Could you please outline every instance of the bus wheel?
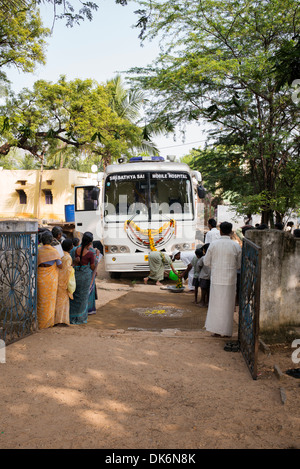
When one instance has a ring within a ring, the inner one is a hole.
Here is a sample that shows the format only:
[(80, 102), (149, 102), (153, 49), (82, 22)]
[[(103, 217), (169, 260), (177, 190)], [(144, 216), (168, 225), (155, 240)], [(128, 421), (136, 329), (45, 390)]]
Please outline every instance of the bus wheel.
[(121, 277), (121, 272), (110, 272), (110, 277), (113, 279), (120, 279)]

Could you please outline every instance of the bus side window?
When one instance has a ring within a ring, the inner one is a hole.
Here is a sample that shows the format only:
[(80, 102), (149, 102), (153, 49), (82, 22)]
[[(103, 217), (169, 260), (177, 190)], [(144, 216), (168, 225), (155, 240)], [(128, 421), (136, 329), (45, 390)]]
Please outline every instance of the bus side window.
[(89, 188), (85, 188), (84, 191), (84, 210), (92, 210), (94, 206), (93, 201), (91, 197), (91, 189)]
[(77, 199), (76, 202), (77, 202), (76, 209), (82, 211), (90, 211), (95, 210), (98, 208), (99, 202), (98, 198), (96, 198), (96, 196), (95, 187), (86, 187), (82, 188), (78, 188), (76, 194)]
[(84, 210), (90, 211), (88, 210), (94, 210), (95, 208), (95, 201), (88, 197), (85, 197), (84, 202)]

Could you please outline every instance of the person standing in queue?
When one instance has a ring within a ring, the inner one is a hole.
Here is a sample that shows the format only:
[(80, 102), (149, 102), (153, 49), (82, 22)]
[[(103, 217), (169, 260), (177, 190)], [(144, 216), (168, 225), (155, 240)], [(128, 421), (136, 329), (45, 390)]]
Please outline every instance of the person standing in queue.
[(205, 326), (206, 330), (212, 332), (214, 336), (223, 336), (228, 337), (232, 336), (233, 328), (233, 318), (235, 307), (236, 291), (237, 271), (241, 266), (241, 256), (242, 250), (239, 244), (229, 238), (232, 231), (232, 224), (227, 222), (220, 223), (220, 230), (221, 238), (211, 243), (203, 260), (204, 265), (211, 268), (211, 277), (209, 301), (208, 309)]
[(37, 262), (38, 266), (37, 271), (37, 317), (39, 329), (42, 329), (54, 326), (56, 301), (58, 285), (58, 272), (62, 267), (62, 263), (60, 255), (57, 251), (51, 244), (53, 240), (53, 234), (49, 231), (44, 231), (41, 237), (41, 244), (38, 248), (38, 257)]
[(69, 311), (70, 307), (70, 297), (68, 291), (68, 285), (71, 274), (73, 270), (72, 263), (72, 259), (69, 253), (73, 246), (72, 239), (67, 239), (62, 242), (62, 247), (64, 255), (61, 259), (62, 263), (62, 268), (59, 272), (58, 281), (58, 285), (56, 302), (55, 313), (55, 325), (69, 325), (70, 323)]
[(73, 294), (73, 299), (70, 299), (70, 324), (82, 324), (87, 323), (88, 315), (88, 303), (93, 271), (96, 269), (95, 260), (95, 254), (89, 249), (92, 247), (93, 239), (93, 235), (89, 232), (84, 232), (81, 243), (78, 247), (72, 249), (70, 253), (73, 260), (73, 265), (75, 270), (76, 288), (75, 292)]

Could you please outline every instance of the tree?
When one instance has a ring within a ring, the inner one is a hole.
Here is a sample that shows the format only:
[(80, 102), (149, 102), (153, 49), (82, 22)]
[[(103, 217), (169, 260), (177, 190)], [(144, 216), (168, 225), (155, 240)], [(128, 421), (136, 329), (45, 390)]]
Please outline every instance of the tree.
[[(288, 190), (285, 174), (289, 167), (293, 167), (299, 156), (299, 109), (291, 98), (291, 90), (285, 85), (279, 91), (271, 57), (287, 42), (291, 41), (299, 27), (300, 10), (298, 2), (294, 0), (233, 1), (229, 0), (189, 0), (184, 2), (168, 1), (141, 1), (147, 21), (145, 37), (150, 39), (157, 36), (162, 37), (162, 51), (155, 63), (145, 68), (131, 69), (132, 80), (140, 88), (151, 91), (154, 101), (148, 111), (149, 118), (175, 126), (179, 123), (205, 119), (211, 126), (210, 139), (218, 146), (222, 146), (229, 155), (232, 149), (241, 148), (240, 164), (251, 183), (252, 207), (261, 211), (264, 223), (269, 221), (271, 210), (277, 210), (277, 205), (282, 206), (282, 196), (287, 198)], [(243, 194), (243, 184), (238, 191)]]
[[(53, 8), (54, 22), (58, 19), (62, 19), (66, 20), (66, 24), (68, 27), (72, 27), (76, 24), (79, 24), (87, 18), (90, 22), (93, 18), (93, 13), (98, 10), (99, 6), (98, 5), (99, 2), (85, 1), (77, 0), (79, 1), (71, 0), (36, 0), (33, 2), (37, 5), (44, 3), (53, 3)], [(124, 6), (128, 4), (127, 0), (115, 0), (115, 3)], [(0, 3), (4, 0), (0, 0)]]
[(280, 48), (280, 49), (275, 52), (274, 56), (270, 59), (274, 65), (273, 69), (277, 82), (277, 91), (286, 85), (286, 84), (290, 86), (293, 84), (294, 80), (300, 79), (300, 36), (298, 35), (293, 38), (284, 42)]
[[(45, 64), (45, 38), (50, 35), (51, 31), (43, 27), (40, 16), (39, 10), (39, 6), (44, 3), (51, 3), (53, 6), (53, 23), (58, 19), (66, 19), (66, 25), (71, 27), (87, 19), (90, 21), (93, 19), (93, 12), (99, 8), (97, 3), (92, 1), (58, 0), (0, 0), (0, 81), (8, 82), (5, 72), (4, 67), (16, 66), (21, 72), (32, 72), (37, 64), (41, 63)], [(127, 0), (115, 0), (115, 4), (127, 5)]]
[(58, 144), (72, 148), (76, 151), (84, 152), (98, 162), (105, 166), (123, 154), (126, 154), (131, 146), (140, 144), (142, 137), (142, 130), (126, 119), (118, 116), (110, 107), (110, 89), (92, 80), (82, 80), (78, 79), (68, 82), (63, 75), (56, 84), (42, 80), (36, 82), (32, 91), (25, 89), (16, 96), (12, 95), (0, 110), (3, 117), (0, 120), (0, 128), (2, 132), (0, 155), (7, 155), (11, 148), (16, 147), (25, 150), (38, 157), (41, 153), (45, 142), (57, 149)]
[(66, 20), (66, 24), (68, 27), (72, 27), (76, 24), (79, 24), (87, 18), (90, 22), (93, 18), (93, 12), (98, 10), (98, 6), (96, 2), (88, 1), (79, 1), (79, 7), (78, 5), (78, 1), (60, 0), (36, 0), (33, 2), (37, 5), (40, 5), (44, 3), (53, 3), (53, 12), (54, 22), (58, 19), (62, 19)]
[[(54, 22), (58, 19), (66, 19), (66, 26), (72, 27), (76, 24), (78, 24), (86, 19), (90, 21), (93, 19), (93, 13), (99, 9), (98, 2), (77, 0), (5, 0), (0, 0), (0, 9), (8, 16), (13, 16), (20, 9), (28, 8), (29, 5), (36, 7), (42, 4), (49, 3), (53, 5)], [(128, 4), (128, 0), (115, 0), (115, 3), (124, 6)]]
[(153, 142), (152, 138), (168, 131), (163, 124), (159, 125), (149, 122), (147, 123), (143, 122), (144, 117), (141, 117), (142, 109), (146, 103), (147, 99), (144, 92), (138, 89), (127, 89), (122, 81), (121, 76), (117, 75), (114, 79), (106, 81), (111, 93), (111, 98), (110, 105), (114, 111), (118, 114), (119, 117), (127, 119), (142, 129), (142, 135), (143, 137), (140, 146), (132, 150), (137, 150), (151, 155), (158, 154), (159, 150)]
[[(253, 191), (253, 185), (252, 176), (246, 165), (242, 148), (224, 146), (209, 147), (202, 150), (195, 149), (184, 159), (192, 168), (201, 171), (206, 190), (211, 194), (218, 203), (225, 200), (235, 207), (238, 213), (245, 214), (257, 213), (257, 207), (264, 206), (267, 202), (271, 212), (275, 212), (276, 221), (281, 221), (290, 208), (299, 206), (300, 202), (300, 158), (290, 159), (286, 166), (280, 173), (279, 179), (276, 182), (276, 196), (268, 196), (264, 191), (258, 192)], [(273, 213), (270, 213), (270, 222), (273, 218)]]
[(5, 169), (23, 169), (27, 170), (32, 169), (39, 169), (39, 164), (32, 154), (26, 152), (22, 152), (15, 148), (13, 148), (8, 154), (1, 158), (0, 162), (0, 166)]
[(111, 98), (110, 105), (114, 111), (118, 114), (119, 117), (125, 118), (131, 121), (136, 121), (140, 118), (140, 114), (141, 106), (145, 98), (143, 94), (140, 90), (128, 90), (123, 83), (120, 75), (117, 75), (116, 77), (106, 82), (108, 86), (111, 90)]
[(32, 72), (37, 63), (45, 63), (45, 54), (44, 50), (45, 44), (45, 38), (50, 34), (49, 30), (43, 27), (39, 14), (33, 6), (29, 5), (28, 7), (20, 9), (16, 7), (23, 2), (15, 0), (10, 7), (14, 6), (15, 10), (10, 10), (10, 15), (5, 7), (0, 9), (0, 81), (8, 81), (5, 72), (5, 67), (15, 67), (22, 72)]

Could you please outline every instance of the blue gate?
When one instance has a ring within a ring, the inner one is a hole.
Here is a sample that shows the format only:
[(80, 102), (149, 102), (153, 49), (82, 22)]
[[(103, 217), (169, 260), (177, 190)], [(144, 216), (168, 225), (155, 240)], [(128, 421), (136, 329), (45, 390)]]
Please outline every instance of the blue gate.
[(37, 299), (37, 256), (38, 236), (36, 232), (27, 232), (23, 233), (9, 232), (0, 232), (0, 339), (7, 344), (24, 337), (37, 329), (36, 309)]
[(253, 379), (257, 379), (257, 368), (259, 341), (259, 321), (260, 299), (261, 260), (261, 248), (245, 237), (243, 240), (242, 259), (239, 302), (239, 326), (238, 337), (240, 349), (248, 366)]

